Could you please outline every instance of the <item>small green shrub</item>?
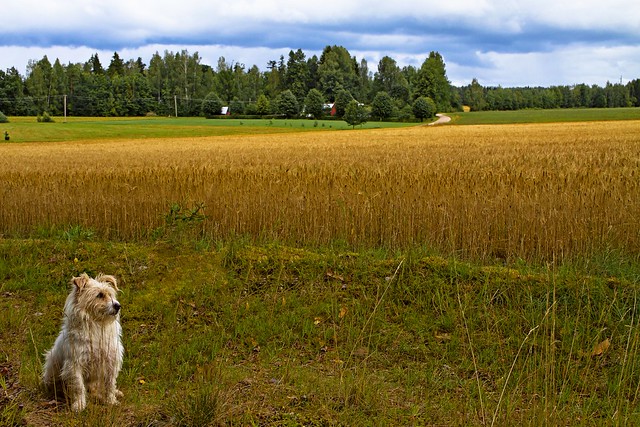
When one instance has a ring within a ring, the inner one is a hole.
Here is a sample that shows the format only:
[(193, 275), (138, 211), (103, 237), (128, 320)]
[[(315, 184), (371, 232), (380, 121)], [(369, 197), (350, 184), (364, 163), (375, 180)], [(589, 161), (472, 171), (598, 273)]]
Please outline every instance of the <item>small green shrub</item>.
[(54, 119), (50, 116), (48, 112), (44, 111), (41, 117), (40, 114), (37, 118), (37, 122), (42, 123), (53, 123), (54, 121)]
[(5, 114), (1, 111), (0, 112), (0, 123), (8, 123), (9, 121)]

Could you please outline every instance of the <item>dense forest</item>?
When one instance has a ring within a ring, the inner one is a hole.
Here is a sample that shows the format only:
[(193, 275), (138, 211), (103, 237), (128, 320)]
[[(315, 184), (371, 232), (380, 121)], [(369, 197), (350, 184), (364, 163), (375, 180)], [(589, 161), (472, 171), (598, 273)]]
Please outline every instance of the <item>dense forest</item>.
[(87, 62), (63, 65), (57, 58), (53, 63), (46, 57), (28, 62), (26, 76), (22, 76), (14, 67), (0, 73), (0, 111), (8, 116), (41, 114), (79, 116), (139, 116), (152, 114), (185, 116), (216, 115), (224, 105), (232, 115), (262, 115), (276, 114), (292, 117), (301, 114), (319, 116), (328, 113), (323, 107), (328, 103), (335, 103), (335, 115), (342, 116), (348, 103), (354, 99), (368, 107), (372, 118), (406, 120), (431, 116), (434, 112), (460, 110), (464, 104), (474, 110), (498, 110), (640, 106), (640, 80), (636, 79), (625, 85), (607, 82), (605, 86), (580, 84), (569, 86), (506, 88), (498, 87), (483, 87), (475, 78), (468, 86), (454, 87), (447, 78), (444, 60), (438, 52), (431, 52), (420, 67), (408, 66), (400, 67), (392, 57), (384, 56), (372, 71), (364, 58), (359, 61), (342, 46), (327, 46), (320, 56), (307, 57), (302, 50), (290, 51), (287, 58), (269, 61), (264, 70), (255, 65), (249, 67), (220, 57), (215, 67), (203, 64), (198, 52), (192, 54), (187, 51), (155, 53), (147, 66), (141, 58), (124, 61), (116, 51), (108, 64), (104, 67), (96, 53)]

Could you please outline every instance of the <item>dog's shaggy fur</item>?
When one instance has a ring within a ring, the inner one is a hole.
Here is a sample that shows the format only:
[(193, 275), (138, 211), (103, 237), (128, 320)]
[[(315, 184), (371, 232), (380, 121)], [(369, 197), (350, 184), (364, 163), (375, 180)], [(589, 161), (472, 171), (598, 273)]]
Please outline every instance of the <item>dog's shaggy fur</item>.
[(116, 380), (122, 365), (124, 350), (121, 341), (121, 326), (119, 320), (121, 306), (115, 297), (118, 290), (116, 278), (108, 275), (100, 275), (93, 280), (86, 273), (72, 279), (72, 289), (65, 303), (62, 328), (52, 349), (47, 352), (43, 373), (43, 381), (47, 389), (57, 395), (64, 394), (70, 403), (73, 411), (82, 411), (87, 405), (87, 394), (104, 403), (117, 404), (117, 398), (123, 395), (116, 387)]

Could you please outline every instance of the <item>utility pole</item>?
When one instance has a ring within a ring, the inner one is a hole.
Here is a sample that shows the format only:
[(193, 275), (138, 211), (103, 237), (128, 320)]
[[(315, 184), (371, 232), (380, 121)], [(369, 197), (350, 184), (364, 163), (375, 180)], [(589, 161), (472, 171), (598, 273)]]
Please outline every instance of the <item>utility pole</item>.
[(64, 108), (64, 123), (66, 123), (67, 113), (67, 95), (65, 94), (63, 98)]
[(175, 117), (178, 117), (177, 102), (177, 97), (178, 96), (174, 95), (174, 103)]

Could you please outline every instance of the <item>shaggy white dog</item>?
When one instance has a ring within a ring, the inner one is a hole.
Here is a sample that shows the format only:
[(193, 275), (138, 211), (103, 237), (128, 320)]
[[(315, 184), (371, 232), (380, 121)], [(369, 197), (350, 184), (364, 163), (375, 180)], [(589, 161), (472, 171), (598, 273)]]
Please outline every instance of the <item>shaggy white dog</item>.
[(57, 395), (61, 393), (65, 395), (74, 411), (81, 411), (86, 407), (87, 394), (104, 403), (117, 404), (117, 398), (123, 395), (116, 387), (116, 380), (122, 365), (124, 350), (121, 341), (121, 326), (119, 321), (120, 305), (115, 296), (118, 290), (116, 278), (108, 275), (100, 275), (93, 279), (84, 273), (79, 277), (72, 278), (72, 289), (65, 303), (62, 328), (52, 349), (47, 352), (43, 373), (43, 381), (48, 390), (53, 392)]

